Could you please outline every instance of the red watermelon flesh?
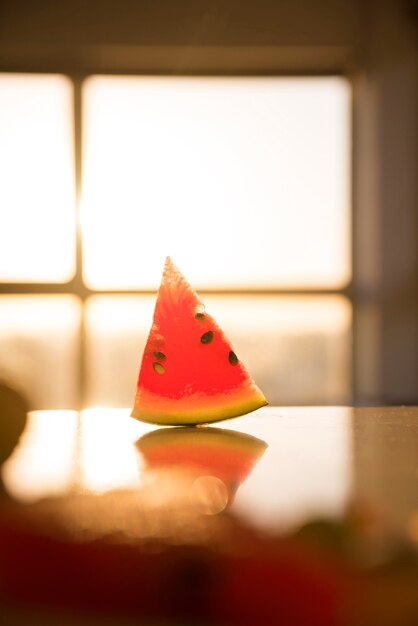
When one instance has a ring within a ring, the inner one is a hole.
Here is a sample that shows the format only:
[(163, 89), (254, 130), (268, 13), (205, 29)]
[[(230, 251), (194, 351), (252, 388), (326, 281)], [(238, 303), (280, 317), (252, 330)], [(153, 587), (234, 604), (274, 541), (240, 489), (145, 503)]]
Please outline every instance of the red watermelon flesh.
[(143, 421), (165, 425), (187, 425), (213, 422), (238, 416), (247, 413), (267, 404), (265, 397), (235, 353), (228, 339), (212, 317), (206, 312), (199, 296), (169, 258), (167, 257), (155, 307), (153, 321), (142, 359), (132, 416)]
[(205, 428), (159, 429), (143, 436), (137, 441), (136, 446), (143, 458), (147, 469), (169, 468), (175, 471), (181, 469), (189, 470), (193, 477), (209, 475), (220, 479), (225, 485), (228, 491), (230, 504), (237, 489), (250, 474), (255, 465), (265, 452), (267, 444), (263, 441), (252, 436), (232, 431), (209, 427)]

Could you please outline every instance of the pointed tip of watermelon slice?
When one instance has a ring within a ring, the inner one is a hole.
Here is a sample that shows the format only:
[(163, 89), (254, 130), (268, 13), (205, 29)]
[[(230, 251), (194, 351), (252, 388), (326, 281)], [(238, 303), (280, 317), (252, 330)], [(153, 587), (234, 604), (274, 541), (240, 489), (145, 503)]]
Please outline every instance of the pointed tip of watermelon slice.
[(170, 256), (166, 256), (162, 277), (160, 288), (167, 284), (181, 283), (182, 282), (186, 284), (190, 289), (193, 289), (190, 284), (175, 264)]
[(168, 254), (165, 259), (164, 270), (164, 274), (167, 270), (168, 272), (173, 265), (174, 267), (174, 264), (170, 256)]
[(174, 274), (178, 274), (182, 275), (180, 271), (170, 256), (166, 256), (165, 262), (164, 264), (163, 277), (166, 276), (172, 276), (174, 272)]

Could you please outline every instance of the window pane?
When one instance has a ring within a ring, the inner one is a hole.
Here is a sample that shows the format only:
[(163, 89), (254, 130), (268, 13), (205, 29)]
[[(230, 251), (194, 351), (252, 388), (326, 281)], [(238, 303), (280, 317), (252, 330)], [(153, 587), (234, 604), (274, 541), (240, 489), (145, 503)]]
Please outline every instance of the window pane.
[[(351, 398), (351, 306), (345, 298), (337, 296), (311, 297), (290, 297), (268, 296), (247, 297), (237, 296), (208, 296), (204, 298), (207, 311), (212, 314), (231, 340), (235, 350), (272, 404), (328, 404), (349, 403)], [(132, 406), (140, 362), (152, 319), (155, 296), (94, 296), (88, 300), (86, 315), (87, 340), (88, 406)]]
[(54, 409), (63, 408), (73, 409), (76, 405), (78, 397), (77, 382), (78, 355), (80, 319), (81, 308), (78, 300), (71, 296), (0, 296), (0, 378), (5, 380), (22, 391), (28, 399), (31, 408), (37, 409), (46, 408)]
[(45, 75), (4, 74), (0, 76), (0, 280), (4, 282), (10, 281), (41, 282), (65, 282), (74, 274), (75, 264), (74, 166), (73, 161), (72, 115), (72, 89), (70, 81), (63, 76)]
[(82, 208), (84, 239), (85, 280), (92, 288), (154, 288), (158, 283), (164, 257), (169, 253), (197, 288), (306, 287), (341, 287), (350, 280), (350, 90), (347, 82), (340, 78), (211, 78), (91, 77), (84, 85), (84, 178)]
[(151, 325), (156, 296), (95, 296), (88, 299), (86, 306), (86, 328), (87, 338), (86, 343), (87, 365), (86, 369), (87, 383), (87, 406), (129, 407), (133, 404), (141, 357)]

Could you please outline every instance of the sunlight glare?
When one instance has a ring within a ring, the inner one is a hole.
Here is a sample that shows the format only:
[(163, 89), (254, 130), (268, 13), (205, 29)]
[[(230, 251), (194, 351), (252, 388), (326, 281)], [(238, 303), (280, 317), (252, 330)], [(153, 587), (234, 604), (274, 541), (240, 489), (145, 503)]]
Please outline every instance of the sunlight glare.
[(350, 242), (350, 88), (345, 78), (290, 78), (104, 77), (91, 77), (84, 83), (84, 168), (81, 212), (84, 241), (84, 278), (91, 288), (157, 288), (165, 256), (169, 254), (196, 288), (240, 288), (317, 287), (338, 288), (347, 284), (351, 277)]
[(245, 332), (272, 335), (279, 330), (284, 334), (311, 334), (324, 333), (329, 334), (347, 332), (351, 329), (352, 316), (351, 305), (347, 299), (339, 295), (321, 296), (288, 296), (262, 295), (257, 297), (231, 294), (226, 297), (222, 295), (208, 294), (204, 297), (205, 309), (218, 321), (222, 321), (222, 326), (229, 336)]
[(140, 469), (139, 460), (134, 445), (135, 441), (154, 427), (139, 422), (129, 417), (129, 410), (97, 408), (83, 411), (81, 415), (81, 449), (80, 460), (81, 482), (85, 490), (100, 493), (119, 488), (129, 489), (139, 487), (140, 483)]
[(65, 282), (71, 278), (75, 270), (75, 212), (74, 161), (72, 117), (72, 86), (69, 79), (60, 75), (16, 74), (0, 73), (0, 169), (1, 173), (0, 200), (0, 280), (4, 282), (16, 281), (37, 282)]
[(30, 502), (42, 498), (60, 495), (68, 492), (74, 484), (75, 476), (77, 417), (76, 411), (60, 411), (36, 411), (29, 414), (26, 429), (14, 453), (2, 468), (2, 477), (6, 488), (10, 495), (19, 501)]
[[(254, 434), (265, 439), (270, 444), (256, 469), (239, 489), (234, 505), (234, 512), (275, 531), (287, 529), (313, 518), (335, 518), (343, 512), (351, 495), (353, 480), (352, 409), (344, 407), (318, 407), (293, 407), (282, 410), (277, 407), (277, 420), (262, 420)], [(250, 424), (252, 417), (248, 415), (241, 419), (241, 429)], [(226, 426), (232, 430), (239, 429), (232, 419)]]

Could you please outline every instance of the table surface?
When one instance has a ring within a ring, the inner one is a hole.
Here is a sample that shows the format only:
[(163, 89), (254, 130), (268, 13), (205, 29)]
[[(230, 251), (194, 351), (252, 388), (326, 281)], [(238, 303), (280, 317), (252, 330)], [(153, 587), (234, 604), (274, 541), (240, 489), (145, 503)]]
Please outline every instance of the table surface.
[[(65, 607), (79, 611), (78, 624), (136, 624), (139, 616), (157, 615), (165, 623), (184, 624), (193, 608), (194, 623), (207, 623), (207, 611), (214, 610), (224, 624), (276, 623), (277, 615), (288, 615), (283, 624), (338, 624), (355, 625), (411, 626), (418, 623), (418, 408), (266, 407), (251, 414), (202, 428), (159, 428), (131, 419), (128, 409), (91, 409), (83, 411), (38, 411), (30, 413), (21, 441), (1, 469), (4, 496), (0, 497), (0, 541), (3, 545), (0, 572), (0, 608), (9, 624), (74, 624)], [(197, 601), (190, 606), (190, 562), (197, 577)], [(317, 583), (329, 600), (317, 603)], [(106, 622), (97, 621), (91, 611), (106, 615)], [(320, 613), (313, 620), (312, 606)], [(221, 575), (213, 577), (213, 566)], [(172, 573), (167, 589), (167, 572)]]
[[(389, 531), (406, 535), (418, 543), (418, 407), (351, 408), (347, 407), (266, 407), (248, 415), (195, 430), (200, 436), (197, 448), (190, 430), (161, 428), (142, 423), (129, 417), (129, 409), (91, 409), (78, 413), (74, 411), (36, 411), (29, 414), (26, 429), (17, 448), (2, 469), (2, 478), (6, 490), (14, 500), (25, 503), (77, 493), (104, 494), (116, 490), (139, 490), (155, 465), (171, 463), (172, 470), (191, 462), (197, 475), (207, 477), (198, 483), (198, 499), (216, 513), (225, 508), (259, 529), (268, 532), (286, 532), (302, 525), (310, 519), (342, 517), (351, 507), (361, 506), (379, 518)], [(159, 434), (151, 441), (147, 433), (159, 429)], [(204, 460), (199, 468), (199, 453)]]

